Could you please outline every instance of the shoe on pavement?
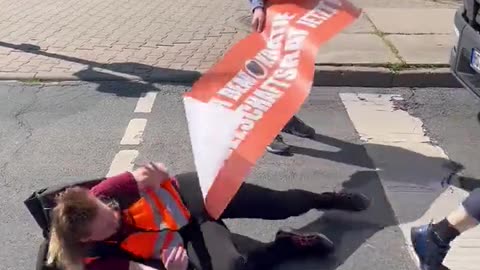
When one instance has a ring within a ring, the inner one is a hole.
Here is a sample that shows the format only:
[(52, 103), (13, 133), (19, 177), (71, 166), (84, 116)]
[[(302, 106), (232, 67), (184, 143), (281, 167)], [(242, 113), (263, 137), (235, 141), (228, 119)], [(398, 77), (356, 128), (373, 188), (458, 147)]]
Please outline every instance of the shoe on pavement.
[(326, 192), (321, 194), (324, 196), (331, 196), (331, 208), (334, 209), (344, 210), (351, 211), (363, 211), (370, 207), (371, 203), (370, 199), (364, 195), (360, 193), (340, 192)]
[(275, 243), (282, 245), (282, 248), (288, 249), (292, 251), (290, 254), (294, 256), (299, 255), (301, 256), (311, 254), (320, 255), (324, 255), (334, 252), (335, 247), (332, 241), (326, 236), (320, 233), (307, 233), (301, 232), (292, 228), (287, 227), (282, 229), (277, 232), (275, 239)]
[(302, 121), (302, 120), (295, 116), (293, 116), (287, 124), (282, 131), (296, 136), (307, 138), (314, 138), (314, 137), (316, 133), (315, 129), (309, 126)]
[(284, 154), (289, 152), (290, 148), (290, 146), (286, 144), (283, 140), (283, 138), (281, 135), (277, 135), (275, 139), (273, 141), (268, 147), (267, 145), (267, 151), (271, 153), (278, 154)]
[(411, 240), (415, 251), (420, 261), (420, 266), (421, 270), (440, 270), (449, 269), (442, 265), (443, 261), (447, 254), (450, 248), (450, 246), (442, 241), (433, 230), (431, 224), (423, 225), (424, 226), (414, 227), (411, 230)]

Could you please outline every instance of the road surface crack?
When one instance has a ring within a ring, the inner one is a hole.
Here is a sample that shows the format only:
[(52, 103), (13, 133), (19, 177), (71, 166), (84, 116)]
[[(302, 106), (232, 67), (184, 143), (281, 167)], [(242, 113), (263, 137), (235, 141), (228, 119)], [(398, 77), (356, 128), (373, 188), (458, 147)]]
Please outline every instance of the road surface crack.
[[(8, 185), (9, 183), (6, 178), (6, 170), (9, 165), (14, 159), (16, 156), (24, 147), (29, 141), (29, 140), (33, 134), (33, 129), (26, 119), (24, 119), (24, 115), (31, 112), (38, 100), (38, 95), (40, 91), (44, 88), (42, 86), (33, 92), (33, 96), (32, 101), (20, 108), (13, 116), (17, 124), (21, 130), (24, 130), (26, 134), (21, 144), (18, 144), (16, 148), (6, 162), (0, 166), (0, 178), (3, 178), (5, 185)], [(21, 92), (25, 91), (25, 88), (22, 88)]]

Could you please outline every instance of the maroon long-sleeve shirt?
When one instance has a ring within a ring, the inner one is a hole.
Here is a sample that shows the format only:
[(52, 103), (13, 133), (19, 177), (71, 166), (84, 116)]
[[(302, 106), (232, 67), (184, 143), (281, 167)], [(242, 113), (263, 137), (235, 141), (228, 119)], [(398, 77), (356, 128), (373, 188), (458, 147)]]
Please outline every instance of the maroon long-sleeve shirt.
[[(100, 197), (104, 196), (107, 197), (114, 198), (119, 201), (124, 205), (130, 205), (140, 198), (138, 187), (133, 175), (129, 172), (126, 172), (119, 175), (108, 178), (92, 188), (91, 191), (95, 196)], [(129, 270), (129, 262), (128, 258), (114, 258), (103, 258), (92, 261), (86, 265), (86, 270), (108, 270), (112, 269), (119, 270)], [(129, 227), (123, 225), (121, 231), (111, 238), (113, 238), (121, 234), (128, 234)]]

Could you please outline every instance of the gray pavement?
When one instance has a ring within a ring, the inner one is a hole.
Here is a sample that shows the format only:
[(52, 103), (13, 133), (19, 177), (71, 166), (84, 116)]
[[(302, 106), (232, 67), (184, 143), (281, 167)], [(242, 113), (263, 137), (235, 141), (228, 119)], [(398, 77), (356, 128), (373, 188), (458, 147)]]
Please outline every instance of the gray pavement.
[[(60, 81), (105, 79), (106, 74), (97, 70), (102, 69), (110, 74), (108, 80), (132, 78), (161, 82), (194, 81), (216, 63), (231, 47), (250, 33), (250, 11), (247, 0), (209, 0), (185, 1), (171, 0), (138, 2), (94, 0), (88, 2), (40, 0), (21, 1), (9, 0), (0, 0), (1, 19), (0, 24), (0, 79)], [(419, 0), (397, 1), (375, 0), (352, 0), (353, 4), (363, 9), (362, 17), (322, 47), (316, 57), (316, 84), (322, 86), (336, 84), (372, 86), (358, 78), (367, 77), (385, 87), (406, 85), (404, 77), (413, 86), (423, 86), (427, 81), (430, 86), (458, 86), (447, 70), (450, 50), (456, 41), (452, 16), (463, 1), (457, 0)], [(329, 73), (334, 73), (333, 79), (325, 81), (320, 78)], [(387, 76), (401, 79), (381, 80)], [(411, 76), (419, 73), (424, 76)]]
[[(388, 195), (389, 179), (397, 181), (415, 173), (433, 178), (429, 171), (449, 161), (431, 158), (393, 147), (369, 143), (361, 140), (338, 93), (385, 93), (402, 95), (405, 100), (401, 105), (402, 109), (421, 119), (428, 135), (454, 160), (466, 167), (462, 174), (471, 178), (480, 178), (480, 171), (476, 162), (480, 148), (480, 127), (476, 117), (480, 103), (470, 92), (462, 89), (414, 89), (402, 88), (386, 89), (364, 88), (315, 88), (299, 114), (308, 123), (316, 128), (318, 135), (315, 140), (306, 140), (286, 135), (286, 141), (294, 146), (293, 156), (287, 157), (266, 154), (258, 163), (248, 181), (278, 190), (297, 188), (318, 192), (344, 189), (361, 191), (372, 197), (376, 203), (367, 212), (354, 214), (335, 211), (321, 212), (312, 210), (305, 215), (281, 221), (243, 220), (227, 220), (232, 230), (262, 241), (271, 240), (279, 227), (287, 225), (308, 230), (325, 232), (338, 246), (336, 256), (285, 266), (281, 269), (331, 269), (380, 270), (387, 269), (412, 270), (417, 269), (409, 254), (399, 223), (411, 222), (423, 215), (434, 198), (417, 201)], [(105, 175), (116, 152), (131, 147), (119, 145), (130, 119), (141, 116), (148, 120), (141, 144), (136, 148), (140, 153), (135, 162), (140, 163), (149, 160), (163, 160), (174, 174), (194, 169), (180, 93), (190, 90), (188, 86), (108, 82), (80, 83), (24, 84), (4, 83), (0, 85), (0, 125), (4, 127), (0, 131), (0, 193), (2, 221), (0, 239), (8, 247), (1, 250), (2, 269), (14, 270), (33, 269), (40, 232), (27, 212), (22, 202), (33, 190), (53, 184), (80, 178), (93, 178)], [(133, 114), (140, 94), (153, 90), (159, 90), (152, 111), (147, 114)], [(423, 178), (409, 178), (411, 186), (422, 185)], [(437, 174), (439, 179), (453, 170), (448, 168)], [(384, 172), (377, 172), (377, 167), (383, 168)], [(398, 209), (399, 205), (408, 209)]]

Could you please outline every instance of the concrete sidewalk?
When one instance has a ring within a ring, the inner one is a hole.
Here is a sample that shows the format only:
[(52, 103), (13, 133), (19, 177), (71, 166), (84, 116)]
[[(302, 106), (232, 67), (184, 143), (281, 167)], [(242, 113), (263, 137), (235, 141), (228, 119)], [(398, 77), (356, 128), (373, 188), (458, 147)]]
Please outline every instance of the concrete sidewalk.
[[(1, 19), (0, 24), (0, 78), (26, 80), (113, 80), (134, 79), (150, 81), (192, 82), (213, 65), (234, 44), (248, 35), (250, 22), (248, 1), (220, 0), (175, 0), (131, 2), (126, 0), (92, 0), (87, 2), (68, 0), (59, 2), (54, 0), (0, 0)], [(458, 85), (447, 68), (450, 50), (456, 38), (453, 28), (453, 15), (459, 4), (455, 2), (445, 3), (411, 0), (396, 6), (382, 0), (355, 0), (354, 4), (362, 8), (364, 13), (354, 24), (319, 49), (315, 85), (390, 86), (441, 86)]]
[[(351, 26), (320, 48), (316, 63), (318, 71), (344, 70), (347, 77), (355, 83), (363, 85), (380, 86), (390, 84), (400, 86), (438, 86), (457, 85), (450, 74), (449, 65), (450, 51), (457, 38), (454, 30), (453, 19), (456, 9), (448, 8), (365, 8), (361, 17)], [(334, 78), (322, 79), (319, 71), (316, 80), (317, 84), (333, 84), (341, 79), (341, 75), (338, 71)], [(376, 81), (369, 81), (374, 77)]]

